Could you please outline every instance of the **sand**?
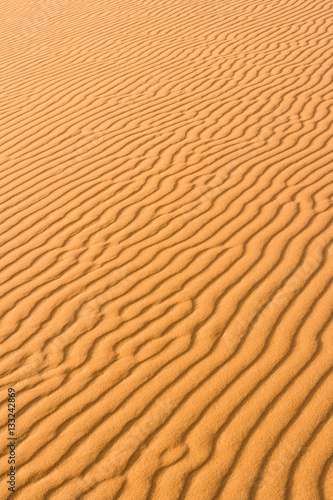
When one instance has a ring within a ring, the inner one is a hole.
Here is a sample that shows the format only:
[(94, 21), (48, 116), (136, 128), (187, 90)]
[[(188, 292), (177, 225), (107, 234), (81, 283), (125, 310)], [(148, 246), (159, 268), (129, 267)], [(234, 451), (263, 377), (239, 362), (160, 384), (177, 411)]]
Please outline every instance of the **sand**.
[[(0, 0), (1, 35), (0, 246), (1, 499), (50, 500), (332, 500), (333, 494), (332, 193), (332, 66), (333, 2), (326, 0), (107, 0)], [(7, 388), (16, 390), (16, 461), (15, 492), (8, 491)]]

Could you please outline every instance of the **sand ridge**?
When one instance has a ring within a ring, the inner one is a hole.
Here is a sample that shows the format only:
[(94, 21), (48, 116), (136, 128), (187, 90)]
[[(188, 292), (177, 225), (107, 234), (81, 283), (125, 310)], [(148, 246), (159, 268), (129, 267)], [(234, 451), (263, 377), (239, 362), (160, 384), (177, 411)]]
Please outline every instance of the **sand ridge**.
[[(157, 1), (20, 0), (14, 4), (0, 0), (1, 19), (0, 190), (0, 256), (1, 490), (0, 497), (24, 500), (60, 499), (161, 500), (328, 500), (333, 499), (332, 331), (332, 62), (333, 2), (324, 0), (243, 0)], [(15, 387), (17, 395), (17, 491), (7, 492), (7, 387)]]

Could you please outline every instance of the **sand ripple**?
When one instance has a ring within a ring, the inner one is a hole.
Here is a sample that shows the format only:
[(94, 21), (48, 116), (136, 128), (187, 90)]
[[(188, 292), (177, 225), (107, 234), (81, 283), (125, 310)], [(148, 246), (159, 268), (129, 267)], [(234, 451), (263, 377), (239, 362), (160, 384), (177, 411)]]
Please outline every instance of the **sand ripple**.
[(333, 2), (326, 0), (203, 0), (197, 1), (117, 0), (39, 0), (11, 2), (0, 0), (1, 19), (0, 192), (0, 367), (2, 391), (1, 422), (1, 499), (10, 497), (5, 484), (7, 470), (7, 387), (16, 388), (18, 408), (18, 488), (13, 498), (21, 500), (63, 499), (162, 500), (325, 500), (333, 499), (332, 197), (332, 66)]

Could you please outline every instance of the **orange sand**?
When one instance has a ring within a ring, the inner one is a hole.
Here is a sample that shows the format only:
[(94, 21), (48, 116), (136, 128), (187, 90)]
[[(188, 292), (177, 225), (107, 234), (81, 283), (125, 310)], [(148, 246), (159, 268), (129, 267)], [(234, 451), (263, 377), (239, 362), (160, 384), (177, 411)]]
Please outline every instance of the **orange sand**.
[(332, 67), (333, 3), (329, 0), (18, 0), (0, 0), (1, 24), (0, 259), (1, 355), (1, 499), (7, 499), (7, 388), (15, 387), (17, 404), (17, 490), (10, 498), (25, 500), (283, 500), (333, 500), (333, 449), (332, 220), (332, 124), (333, 100)]

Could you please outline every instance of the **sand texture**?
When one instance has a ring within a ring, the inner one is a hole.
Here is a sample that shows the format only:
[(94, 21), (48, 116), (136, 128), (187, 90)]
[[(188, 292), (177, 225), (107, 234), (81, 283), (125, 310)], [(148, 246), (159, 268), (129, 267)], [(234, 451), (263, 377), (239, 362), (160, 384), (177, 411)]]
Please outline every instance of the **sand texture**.
[[(0, 319), (1, 430), (0, 500), (333, 500), (333, 419), (332, 236), (333, 0), (0, 0), (1, 103), (0, 108)], [(17, 476), (15, 493), (7, 491), (7, 389), (16, 389)]]

